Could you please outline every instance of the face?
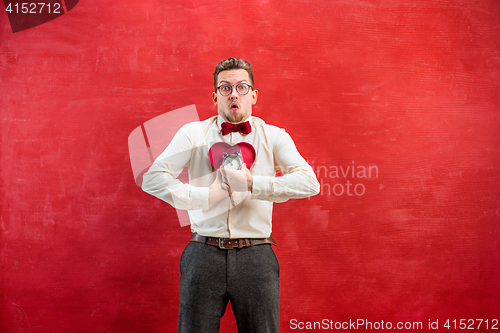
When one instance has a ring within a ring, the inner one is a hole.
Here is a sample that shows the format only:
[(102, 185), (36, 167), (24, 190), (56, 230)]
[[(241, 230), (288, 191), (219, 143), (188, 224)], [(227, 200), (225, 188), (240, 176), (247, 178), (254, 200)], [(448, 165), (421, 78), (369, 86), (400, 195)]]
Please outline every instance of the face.
[[(227, 122), (235, 124), (242, 122), (252, 114), (252, 105), (256, 103), (258, 94), (258, 90), (251, 90), (245, 95), (239, 95), (234, 86), (231, 95), (225, 96), (221, 95), (219, 91), (213, 92), (213, 100), (218, 109), (218, 114)], [(243, 69), (235, 69), (233, 70), (228, 70), (220, 72), (217, 79), (217, 86), (223, 84), (236, 85), (240, 83), (244, 83), (251, 84), (251, 82), (247, 71)]]

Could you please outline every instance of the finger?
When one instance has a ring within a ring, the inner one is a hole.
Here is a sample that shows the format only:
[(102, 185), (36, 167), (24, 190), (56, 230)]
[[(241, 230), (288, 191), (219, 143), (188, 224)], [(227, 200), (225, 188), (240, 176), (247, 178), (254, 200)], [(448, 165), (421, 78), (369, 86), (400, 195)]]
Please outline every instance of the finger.
[(222, 182), (223, 176), (222, 178), (222, 174), (220, 170), (217, 170), (216, 179), (218, 181)]
[(227, 177), (226, 170), (221, 166), (219, 170), (221, 176), (221, 180), (224, 182), (227, 182)]

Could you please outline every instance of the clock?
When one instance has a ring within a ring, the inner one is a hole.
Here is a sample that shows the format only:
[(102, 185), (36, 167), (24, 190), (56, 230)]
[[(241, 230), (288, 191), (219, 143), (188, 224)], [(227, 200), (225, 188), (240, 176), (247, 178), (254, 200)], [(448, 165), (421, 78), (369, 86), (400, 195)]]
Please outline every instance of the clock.
[[(240, 170), (243, 164), (242, 155), (241, 151), (237, 148), (233, 147), (229, 147), (222, 155), (222, 166), (227, 169), (236, 170)], [(230, 152), (232, 149), (234, 152)]]

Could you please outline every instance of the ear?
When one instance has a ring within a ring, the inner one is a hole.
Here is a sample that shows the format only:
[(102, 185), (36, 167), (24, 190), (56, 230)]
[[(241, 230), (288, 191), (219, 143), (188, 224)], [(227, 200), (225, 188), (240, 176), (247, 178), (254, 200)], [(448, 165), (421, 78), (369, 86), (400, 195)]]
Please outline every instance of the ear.
[(213, 91), (212, 96), (214, 104), (215, 105), (217, 105), (217, 94), (218, 93), (214, 92)]
[(252, 90), (252, 104), (256, 104), (258, 97), (258, 90)]

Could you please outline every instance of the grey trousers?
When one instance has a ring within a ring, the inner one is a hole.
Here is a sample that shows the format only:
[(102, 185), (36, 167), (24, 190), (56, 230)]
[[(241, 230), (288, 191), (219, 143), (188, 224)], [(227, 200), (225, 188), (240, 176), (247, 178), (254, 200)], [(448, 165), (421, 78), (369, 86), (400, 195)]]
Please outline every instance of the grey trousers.
[(220, 328), (220, 320), (225, 312), (228, 301), (230, 301), (237, 324), (239, 333), (279, 333), (279, 264), (270, 244), (257, 245), (246, 248), (225, 250), (218, 247), (197, 242), (190, 242), (185, 248), (181, 257), (180, 266), (181, 275), (180, 284), (180, 299), (178, 333), (218, 333)]

